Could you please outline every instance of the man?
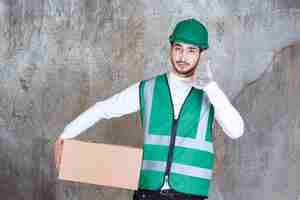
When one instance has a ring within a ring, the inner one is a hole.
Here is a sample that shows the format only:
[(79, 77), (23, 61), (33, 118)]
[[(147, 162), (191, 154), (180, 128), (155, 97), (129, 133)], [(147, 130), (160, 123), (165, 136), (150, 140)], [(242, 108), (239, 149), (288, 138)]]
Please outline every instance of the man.
[(83, 113), (66, 127), (56, 143), (55, 150), (55, 156), (57, 167), (59, 167), (63, 140), (75, 137), (101, 119), (107, 119), (135, 112), (139, 110), (141, 115), (141, 120), (144, 131), (143, 164), (140, 174), (139, 189), (134, 194), (134, 200), (147, 200), (178, 199), (183, 200), (187, 199), (200, 200), (207, 198), (213, 169), (214, 153), (212, 142), (212, 130), (214, 119), (217, 121), (227, 135), (232, 138), (238, 138), (243, 134), (244, 128), (243, 120), (237, 111), (231, 104), (228, 99), (215, 82), (211, 80), (211, 74), (209, 80), (201, 83), (197, 77), (203, 75), (195, 73), (203, 52), (208, 48), (208, 34), (205, 26), (195, 19), (187, 19), (178, 23), (169, 39), (171, 45), (170, 52), (170, 59), (172, 66), (170, 72), (136, 83), (118, 94), (96, 104)]

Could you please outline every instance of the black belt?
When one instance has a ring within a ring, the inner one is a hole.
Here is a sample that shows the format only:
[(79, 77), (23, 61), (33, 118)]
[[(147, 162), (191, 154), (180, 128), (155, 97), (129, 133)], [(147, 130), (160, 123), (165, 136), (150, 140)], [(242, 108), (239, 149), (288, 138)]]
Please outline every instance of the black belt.
[(150, 190), (140, 189), (136, 191), (135, 192), (135, 196), (140, 198), (136, 198), (138, 199), (159, 199), (159, 197), (168, 197), (168, 198), (176, 200), (176, 199), (185, 200), (204, 200), (208, 197), (182, 193), (180, 192), (178, 192), (172, 189), (162, 190)]

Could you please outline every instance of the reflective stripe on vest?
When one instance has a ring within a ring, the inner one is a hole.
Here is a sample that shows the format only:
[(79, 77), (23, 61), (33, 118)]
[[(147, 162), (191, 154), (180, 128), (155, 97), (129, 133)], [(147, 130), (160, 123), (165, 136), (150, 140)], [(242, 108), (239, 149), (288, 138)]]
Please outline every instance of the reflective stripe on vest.
[[(212, 171), (208, 169), (199, 168), (185, 165), (176, 163), (173, 163), (171, 167), (171, 171), (176, 172), (176, 173), (190, 176), (195, 177), (207, 179), (211, 179), (212, 173)], [(166, 162), (160, 161), (156, 161), (144, 160), (143, 163), (143, 169), (146, 170), (150, 170), (164, 172), (164, 171), (166, 168)]]

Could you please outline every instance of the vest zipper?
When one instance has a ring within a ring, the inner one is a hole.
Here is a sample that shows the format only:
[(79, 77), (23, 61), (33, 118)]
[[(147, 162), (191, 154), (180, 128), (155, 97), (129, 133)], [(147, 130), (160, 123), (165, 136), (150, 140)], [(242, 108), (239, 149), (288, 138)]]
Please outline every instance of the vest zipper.
[(182, 109), (184, 106), (193, 89), (193, 87), (191, 88), (182, 105), (179, 112), (178, 117), (179, 118), (175, 119), (174, 112), (174, 106), (173, 102), (170, 88), (167, 76), (165, 75), (166, 80), (169, 91), (169, 95), (172, 106), (172, 110), (173, 120), (171, 136), (169, 148), (167, 162), (166, 169), (164, 177), (163, 186), (165, 182), (165, 178), (167, 177), (167, 181), (170, 188), (171, 188), (169, 174), (170, 176), (171, 165), (173, 160), (173, 156), (175, 144), (177, 127), (178, 125), (178, 121), (179, 121)]
[(178, 123), (178, 119), (173, 119), (173, 124), (172, 129), (170, 142), (168, 156), (166, 168), (165, 176), (169, 176), (170, 171), (171, 167), (171, 163), (173, 159), (174, 147), (175, 147), (176, 131)]

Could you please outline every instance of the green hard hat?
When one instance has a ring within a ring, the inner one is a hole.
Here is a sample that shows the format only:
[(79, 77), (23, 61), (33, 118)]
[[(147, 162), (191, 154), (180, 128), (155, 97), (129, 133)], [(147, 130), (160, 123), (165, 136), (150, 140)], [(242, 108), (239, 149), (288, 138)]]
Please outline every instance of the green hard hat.
[(202, 49), (206, 49), (209, 47), (208, 42), (208, 34), (207, 30), (204, 25), (197, 20), (192, 18), (191, 19), (187, 19), (179, 22), (176, 26), (172, 34), (171, 36), (170, 34), (169, 40), (171, 44), (175, 42), (181, 42), (194, 45), (197, 46)]

